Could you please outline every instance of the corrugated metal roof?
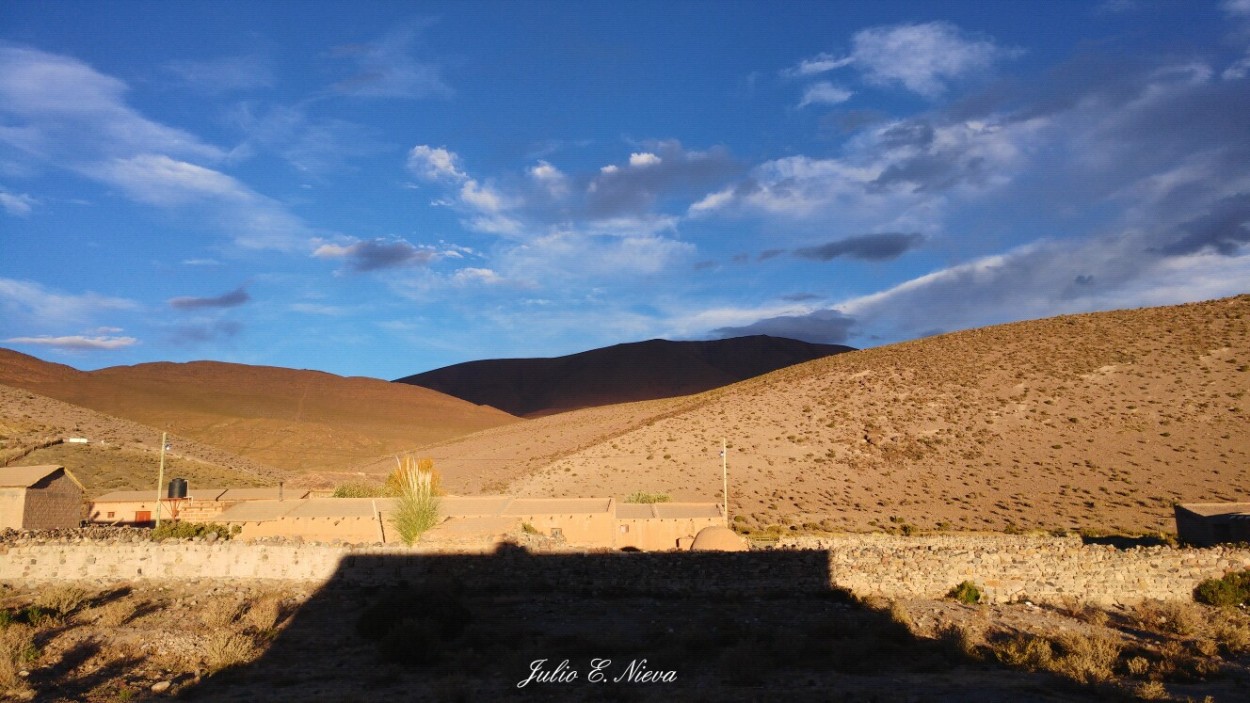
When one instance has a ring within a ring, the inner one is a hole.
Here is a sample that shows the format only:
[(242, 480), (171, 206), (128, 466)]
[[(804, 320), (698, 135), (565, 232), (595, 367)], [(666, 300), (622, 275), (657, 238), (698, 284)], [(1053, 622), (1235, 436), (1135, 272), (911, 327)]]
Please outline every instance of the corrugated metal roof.
[(0, 469), (0, 487), (17, 488), (27, 488), (37, 483), (57, 471), (64, 470), (61, 465), (37, 465), (33, 466), (5, 467)]

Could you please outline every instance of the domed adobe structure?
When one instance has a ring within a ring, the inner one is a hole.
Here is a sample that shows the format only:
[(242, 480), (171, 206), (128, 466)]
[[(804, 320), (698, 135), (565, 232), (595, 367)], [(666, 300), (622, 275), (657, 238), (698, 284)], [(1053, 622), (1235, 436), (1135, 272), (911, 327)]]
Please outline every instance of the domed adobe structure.
[(691, 547), (691, 551), (712, 551), (735, 552), (748, 551), (748, 545), (742, 538), (727, 527), (719, 526), (708, 526), (699, 531), (695, 538)]

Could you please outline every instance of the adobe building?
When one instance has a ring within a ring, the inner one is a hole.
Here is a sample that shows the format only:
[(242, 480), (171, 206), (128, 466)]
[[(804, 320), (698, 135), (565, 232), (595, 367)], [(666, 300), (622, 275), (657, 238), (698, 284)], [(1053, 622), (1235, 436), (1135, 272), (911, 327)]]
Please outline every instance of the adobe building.
[[(571, 546), (652, 551), (676, 549), (689, 544), (702, 528), (726, 524), (720, 505), (708, 503), (626, 504), (611, 498), (572, 498), (546, 499), (503, 496), (445, 496), (440, 498), (441, 523), (426, 534), (432, 539), (454, 541), (488, 540), (518, 530), (532, 531), (563, 542)], [(235, 505), (214, 517), (216, 522), (240, 526), (239, 538), (245, 540), (269, 537), (297, 537), (310, 540), (355, 543), (395, 542), (399, 540), (392, 523), (395, 500), (384, 498), (311, 498), (299, 500), (259, 500)]]
[(1181, 542), (1198, 546), (1211, 546), (1222, 543), (1250, 543), (1250, 503), (1193, 503), (1189, 504), (1177, 504), (1174, 508), (1178, 537)]
[(159, 502), (161, 519), (181, 519), (193, 522), (215, 522), (221, 513), (238, 504), (254, 501), (277, 501), (306, 499), (309, 495), (308, 489), (285, 489), (281, 487), (264, 487), (260, 488), (195, 488), (188, 490), (185, 497), (169, 497), (166, 489), (158, 499), (156, 490), (131, 490), (110, 492), (91, 501), (87, 520), (95, 524), (118, 525), (145, 525), (155, 522)]
[(56, 465), (41, 465), (0, 468), (0, 529), (40, 529), (73, 528), (80, 526), (82, 520), (84, 489), (81, 483), (64, 467)]

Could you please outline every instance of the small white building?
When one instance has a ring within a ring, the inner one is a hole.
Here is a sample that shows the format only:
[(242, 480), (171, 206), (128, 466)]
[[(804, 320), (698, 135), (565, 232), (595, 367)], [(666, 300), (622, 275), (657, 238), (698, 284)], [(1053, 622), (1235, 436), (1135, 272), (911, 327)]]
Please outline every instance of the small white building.
[(71, 528), (80, 526), (83, 513), (84, 488), (72, 473), (59, 465), (0, 467), (0, 528), (31, 529)]

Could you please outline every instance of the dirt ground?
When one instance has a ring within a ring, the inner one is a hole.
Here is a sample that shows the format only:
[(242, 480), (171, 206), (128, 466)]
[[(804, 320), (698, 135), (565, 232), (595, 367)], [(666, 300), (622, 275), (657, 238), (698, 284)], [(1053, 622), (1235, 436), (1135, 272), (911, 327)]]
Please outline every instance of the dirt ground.
[[(3, 586), (0, 686), (14, 700), (65, 701), (189, 700), (204, 701), (310, 701), (379, 700), (761, 700), (968, 701), (1245, 700), (1250, 692), (1250, 615), (1191, 604), (1145, 603), (1138, 607), (1103, 610), (1077, 603), (968, 605), (949, 600), (862, 601), (807, 581), (779, 587), (751, 562), (788, 555), (743, 554), (744, 579), (731, 585), (699, 582), (704, 576), (691, 561), (688, 587), (601, 583), (567, 578), (556, 557), (514, 549), (492, 555), (467, 556), (417, 582), (262, 585), (254, 581), (147, 582), (101, 588)], [(653, 558), (610, 553), (602, 558)], [(545, 673), (522, 687), (537, 667)]]

